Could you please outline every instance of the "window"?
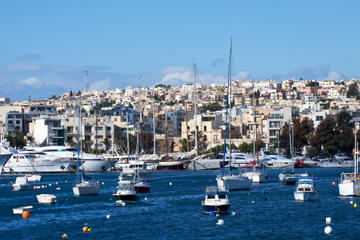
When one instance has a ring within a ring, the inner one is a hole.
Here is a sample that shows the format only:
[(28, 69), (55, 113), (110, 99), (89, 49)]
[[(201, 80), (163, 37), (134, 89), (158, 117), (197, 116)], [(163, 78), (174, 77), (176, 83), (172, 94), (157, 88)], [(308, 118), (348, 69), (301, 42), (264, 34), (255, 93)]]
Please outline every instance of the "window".
[(323, 116), (316, 116), (316, 121), (322, 121), (323, 120)]
[(207, 130), (207, 126), (204, 126), (204, 132), (208, 131)]
[(226, 199), (226, 195), (224, 194), (220, 194), (218, 195), (219, 199)]
[(280, 122), (278, 121), (270, 121), (269, 126), (271, 128), (280, 128)]
[(215, 199), (215, 195), (208, 195), (207, 198), (210, 199)]
[(18, 124), (20, 124), (20, 120), (16, 120), (16, 124), (20, 125)]

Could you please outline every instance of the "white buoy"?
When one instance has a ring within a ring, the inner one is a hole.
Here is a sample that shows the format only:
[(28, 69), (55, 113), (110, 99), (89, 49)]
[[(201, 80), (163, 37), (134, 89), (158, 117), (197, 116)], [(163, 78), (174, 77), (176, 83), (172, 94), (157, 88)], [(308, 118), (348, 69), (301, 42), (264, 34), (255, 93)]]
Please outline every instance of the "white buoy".
[(255, 201), (251, 201), (252, 204), (255, 204)]
[(217, 213), (216, 216), (217, 217), (221, 216)]
[(144, 197), (144, 200), (147, 201), (149, 199), (146, 197)]
[(353, 201), (350, 201), (351, 206), (353, 203)]
[(332, 227), (330, 226), (326, 226), (324, 230), (325, 233), (327, 234), (331, 234), (332, 232)]
[(106, 217), (107, 219), (111, 219), (109, 218), (112, 216), (108, 215)]
[(169, 186), (172, 186), (174, 184), (171, 182), (169, 182)]
[(215, 224), (219, 225), (223, 225), (224, 224), (224, 220), (223, 219), (219, 219), (217, 223)]
[(331, 224), (332, 219), (330, 218), (332, 217), (326, 217), (326, 224)]

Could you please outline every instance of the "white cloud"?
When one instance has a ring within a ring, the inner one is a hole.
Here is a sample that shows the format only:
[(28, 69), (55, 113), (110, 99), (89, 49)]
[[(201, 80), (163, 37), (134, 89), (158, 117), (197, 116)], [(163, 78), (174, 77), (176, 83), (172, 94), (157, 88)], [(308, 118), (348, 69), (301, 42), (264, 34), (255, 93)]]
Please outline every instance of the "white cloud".
[(328, 77), (327, 75), (326, 80), (341, 80), (345, 78), (342, 74), (335, 71), (331, 71), (333, 72), (329, 72)]
[(28, 78), (24, 80), (20, 81), (20, 84), (28, 85), (29, 86), (33, 86), (38, 85), (40, 84), (40, 80), (38, 78), (34, 77), (29, 77), (31, 78)]
[(236, 80), (246, 80), (251, 78), (251, 73), (249, 72), (239, 72), (236, 76)]
[(111, 83), (111, 82), (109, 78), (107, 78), (103, 80), (100, 80), (90, 85), (90, 89), (95, 90), (103, 90), (110, 89)]

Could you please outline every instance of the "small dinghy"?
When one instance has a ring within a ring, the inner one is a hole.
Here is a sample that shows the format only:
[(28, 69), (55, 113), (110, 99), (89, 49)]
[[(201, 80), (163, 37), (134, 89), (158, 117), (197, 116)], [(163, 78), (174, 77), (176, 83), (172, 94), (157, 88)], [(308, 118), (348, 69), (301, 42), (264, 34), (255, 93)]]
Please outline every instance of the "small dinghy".
[(29, 205), (31, 206), (26, 206), (14, 208), (11, 210), (13, 210), (13, 214), (21, 214), (25, 211), (31, 212), (31, 211), (33, 208), (33, 206)]
[(13, 188), (17, 191), (29, 190), (30, 188), (30, 184), (29, 184), (26, 176), (21, 176), (23, 177), (17, 177), (14, 184), (13, 183)]
[(56, 196), (51, 194), (38, 194), (40, 195), (36, 195), (37, 200), (39, 204), (52, 204), (56, 202)]

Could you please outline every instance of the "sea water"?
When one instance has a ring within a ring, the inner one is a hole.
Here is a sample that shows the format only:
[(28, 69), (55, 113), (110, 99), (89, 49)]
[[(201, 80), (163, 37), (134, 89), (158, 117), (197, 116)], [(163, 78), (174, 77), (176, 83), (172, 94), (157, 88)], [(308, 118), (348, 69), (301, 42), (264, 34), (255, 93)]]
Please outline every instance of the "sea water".
[[(98, 196), (88, 196), (74, 197), (72, 187), (75, 181), (75, 175), (43, 175), (43, 181), (39, 183), (33, 183), (30, 191), (17, 192), (12, 190), (10, 181), (15, 181), (15, 177), (0, 177), (0, 239), (60, 239), (65, 232), (69, 239), (227, 239), (359, 239), (360, 223), (359, 224), (360, 208), (354, 208), (350, 201), (360, 203), (360, 199), (339, 197), (337, 184), (332, 186), (333, 181), (338, 182), (341, 172), (351, 171), (351, 169), (306, 169), (309, 174), (317, 178), (314, 185), (319, 193), (319, 200), (314, 202), (295, 202), (293, 194), (296, 186), (284, 186), (279, 182), (278, 175), (282, 170), (267, 170), (268, 183), (254, 185), (251, 190), (234, 192), (229, 193), (230, 209), (234, 214), (216, 217), (203, 214), (201, 206), (206, 186), (216, 185), (215, 176), (220, 173), (216, 171), (193, 171), (155, 172), (155, 179), (151, 184), (151, 193), (141, 195), (139, 203), (122, 206), (117, 206), (112, 194), (116, 189), (118, 178), (118, 173), (107, 173), (91, 175), (102, 185)], [(41, 205), (37, 203), (36, 194), (49, 193), (56, 195), (58, 203), (51, 205)], [(30, 218), (26, 219), (12, 213), (13, 208), (27, 205), (34, 205)], [(331, 217), (333, 231), (331, 235), (326, 235), (324, 231), (326, 217)], [(84, 225), (92, 228), (91, 232), (82, 232)], [(36, 186), (47, 185), (47, 188), (33, 189), (34, 184)], [(216, 225), (219, 219), (224, 219), (224, 225)], [(298, 169), (297, 172), (304, 172), (305, 169)], [(105, 217), (110, 214), (110, 218)]]

